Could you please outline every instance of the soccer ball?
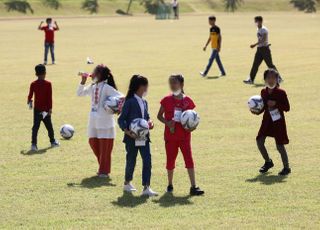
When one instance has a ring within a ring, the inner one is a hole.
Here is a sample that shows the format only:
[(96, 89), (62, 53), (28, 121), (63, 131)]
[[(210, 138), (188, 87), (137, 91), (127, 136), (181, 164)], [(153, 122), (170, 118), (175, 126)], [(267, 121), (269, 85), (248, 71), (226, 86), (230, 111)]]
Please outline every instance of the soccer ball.
[(196, 111), (192, 110), (185, 110), (181, 115), (181, 125), (187, 130), (191, 130), (195, 129), (198, 125), (200, 121), (200, 117), (198, 115)]
[(137, 118), (133, 120), (130, 125), (130, 131), (131, 131), (139, 137), (146, 137), (148, 135), (149, 131), (149, 124), (145, 119), (139, 118)]
[(259, 95), (255, 95), (251, 97), (250, 97), (248, 101), (248, 106), (251, 112), (252, 111), (257, 113), (261, 112), (264, 107), (264, 103), (262, 97)]
[(107, 97), (104, 103), (104, 108), (105, 110), (110, 109), (115, 113), (119, 112), (120, 106), (123, 102), (123, 99), (122, 98), (109, 96), (110, 97)]
[(69, 125), (70, 124), (66, 124), (62, 126), (61, 125), (60, 132), (61, 136), (65, 139), (70, 139), (72, 138), (75, 131), (74, 130), (73, 126)]

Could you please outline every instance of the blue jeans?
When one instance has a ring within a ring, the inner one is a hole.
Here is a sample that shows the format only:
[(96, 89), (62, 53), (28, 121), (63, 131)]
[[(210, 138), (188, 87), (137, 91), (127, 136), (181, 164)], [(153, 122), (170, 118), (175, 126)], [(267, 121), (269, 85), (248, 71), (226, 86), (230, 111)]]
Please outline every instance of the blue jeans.
[(54, 43), (51, 43), (45, 42), (44, 46), (45, 46), (44, 58), (44, 62), (47, 62), (47, 58), (49, 50), (50, 49), (51, 56), (52, 62), (55, 62), (54, 47)]
[(150, 145), (148, 141), (145, 146), (141, 146), (137, 147), (135, 145), (135, 141), (131, 141), (127, 142), (125, 146), (126, 150), (126, 160), (125, 177), (125, 181), (127, 182), (132, 181), (133, 177), (134, 170), (135, 168), (137, 155), (139, 150), (143, 162), (142, 167), (142, 185), (144, 186), (148, 186), (150, 185), (151, 173), (151, 169), (152, 167), (151, 162), (151, 158)]
[(212, 52), (207, 66), (204, 72), (204, 75), (207, 75), (215, 59), (216, 59), (216, 61), (220, 70), (221, 74), (224, 75), (226, 74), (220, 58), (219, 53), (216, 49), (212, 49)]

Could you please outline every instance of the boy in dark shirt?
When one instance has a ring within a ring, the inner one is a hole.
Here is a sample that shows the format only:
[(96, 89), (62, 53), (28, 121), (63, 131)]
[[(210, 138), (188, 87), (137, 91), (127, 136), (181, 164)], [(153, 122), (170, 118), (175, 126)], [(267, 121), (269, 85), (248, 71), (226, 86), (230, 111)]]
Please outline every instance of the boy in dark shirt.
[(49, 50), (50, 49), (51, 56), (52, 60), (52, 64), (55, 64), (54, 44), (54, 35), (55, 31), (59, 30), (59, 27), (56, 21), (55, 20), (53, 24), (52, 18), (47, 18), (46, 21), (47, 26), (42, 26), (43, 22), (42, 20), (40, 24), (38, 27), (39, 30), (43, 30), (45, 33), (45, 40), (44, 45), (45, 49), (44, 56), (44, 65), (48, 64), (47, 63), (47, 58)]
[(54, 132), (51, 120), (52, 106), (52, 87), (50, 82), (45, 80), (46, 74), (46, 69), (44, 65), (40, 64), (35, 67), (35, 73), (38, 78), (37, 80), (31, 83), (27, 102), (32, 109), (32, 98), (34, 94), (34, 120), (32, 130), (32, 142), (31, 151), (38, 151), (37, 144), (37, 136), (41, 121), (43, 121), (47, 130), (48, 130), (48, 135), (50, 139), (51, 147), (58, 147), (60, 143), (56, 141), (54, 137)]

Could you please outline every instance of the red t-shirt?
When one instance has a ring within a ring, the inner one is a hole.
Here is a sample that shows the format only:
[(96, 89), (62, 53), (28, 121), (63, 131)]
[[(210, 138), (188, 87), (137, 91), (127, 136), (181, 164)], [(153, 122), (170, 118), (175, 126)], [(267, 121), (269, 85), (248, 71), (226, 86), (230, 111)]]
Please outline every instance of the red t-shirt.
[(49, 27), (48, 25), (46, 26), (41, 27), (41, 31), (42, 29), (45, 33), (45, 42), (50, 43), (54, 43), (54, 32), (55, 30), (56, 32), (57, 28), (53, 26), (51, 27)]
[[(168, 95), (162, 99), (160, 103), (162, 106), (164, 110), (164, 116), (167, 121), (173, 120), (174, 114), (175, 109), (177, 108), (183, 111), (196, 108), (195, 107), (195, 105), (191, 98), (187, 96), (184, 96), (182, 100), (177, 99), (172, 95)], [(164, 136), (165, 140), (189, 140), (191, 137), (191, 132), (186, 130), (182, 127), (181, 123), (177, 122), (175, 124), (175, 132), (171, 134), (169, 127), (166, 126), (165, 129)]]
[(44, 111), (48, 112), (52, 107), (52, 87), (50, 82), (45, 80), (37, 80), (31, 83), (28, 98), (28, 103), (32, 98), (34, 93), (34, 109), (38, 110), (39, 111)]

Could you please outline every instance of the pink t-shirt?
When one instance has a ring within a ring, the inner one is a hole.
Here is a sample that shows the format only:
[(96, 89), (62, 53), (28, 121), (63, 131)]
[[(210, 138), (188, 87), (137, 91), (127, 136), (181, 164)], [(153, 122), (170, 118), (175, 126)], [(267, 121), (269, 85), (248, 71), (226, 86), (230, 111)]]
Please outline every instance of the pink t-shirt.
[[(173, 120), (174, 116), (174, 113), (175, 109), (178, 109), (182, 111), (182, 112), (186, 110), (193, 109), (195, 108), (195, 105), (191, 98), (187, 96), (184, 96), (182, 100), (176, 99), (172, 94), (163, 98), (160, 103), (164, 109), (164, 116), (166, 120)], [(191, 132), (188, 131), (183, 128), (180, 122), (175, 122), (175, 132), (171, 134), (169, 127), (165, 125), (165, 129), (164, 136), (165, 140), (189, 140), (191, 137)]]

